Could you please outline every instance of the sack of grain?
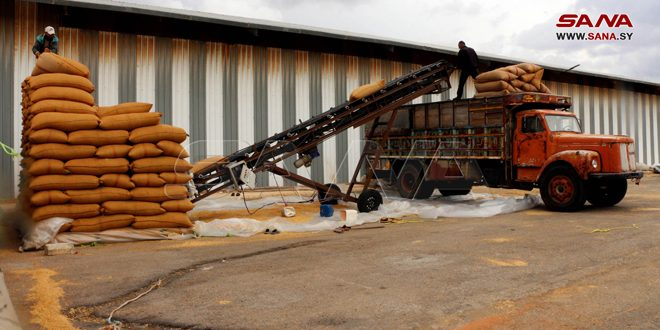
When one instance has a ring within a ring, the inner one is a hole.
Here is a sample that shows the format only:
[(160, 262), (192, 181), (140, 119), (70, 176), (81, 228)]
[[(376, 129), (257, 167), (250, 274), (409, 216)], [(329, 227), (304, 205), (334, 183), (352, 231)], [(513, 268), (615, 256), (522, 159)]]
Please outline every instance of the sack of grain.
[(80, 159), (74, 159), (70, 160), (65, 163), (65, 169), (75, 174), (86, 174), (99, 176), (110, 173), (124, 173), (128, 172), (129, 166), (128, 160), (124, 158), (109, 158), (105, 159), (93, 158), (82, 158)]
[(194, 205), (190, 200), (186, 199), (183, 199), (179, 200), (174, 200), (166, 201), (161, 203), (161, 207), (167, 211), (168, 212), (187, 212), (193, 209)]
[(161, 156), (168, 156), (180, 158), (185, 158), (189, 157), (189, 153), (180, 144), (170, 141), (165, 140), (157, 142), (156, 146), (163, 152)]
[(64, 190), (71, 189), (75, 190), (80, 189), (93, 189), (99, 187), (99, 178), (91, 175), (76, 175), (73, 174), (69, 175), (45, 175), (34, 177), (30, 182), (28, 187), (34, 191), (53, 190)]
[(47, 190), (43, 191), (39, 191), (35, 193), (30, 197), (30, 201), (31, 205), (36, 206), (41, 206), (53, 204), (64, 204), (69, 202), (71, 198), (65, 193), (59, 190)]
[(64, 162), (60, 160), (52, 159), (38, 159), (31, 163), (29, 166), (25, 166), (25, 168), (28, 168), (28, 173), (33, 176), (38, 176), (52, 174), (69, 174), (70, 172), (64, 168)]
[(100, 187), (100, 188), (84, 190), (65, 190), (66, 195), (70, 197), (70, 203), (75, 204), (100, 204), (107, 201), (125, 201), (131, 199), (131, 194), (129, 190), (113, 187)]
[(174, 157), (170, 157), (160, 156), (162, 157), (144, 158), (136, 160), (131, 163), (131, 168), (134, 173), (147, 173), (170, 172), (186, 172), (193, 167), (185, 160)]
[(37, 73), (60, 73), (77, 75), (85, 77), (89, 77), (89, 69), (83, 64), (78, 62), (58, 55), (53, 53), (45, 52), (40, 55), (36, 62), (36, 67), (38, 67)]
[(364, 98), (384, 88), (385, 84), (385, 80), (380, 80), (373, 83), (360, 86), (353, 90), (350, 95), (349, 101), (352, 101)]
[(36, 208), (32, 214), (33, 221), (39, 221), (54, 217), (61, 217), (74, 219), (94, 217), (100, 214), (100, 206), (97, 204), (60, 204), (56, 205), (47, 205)]
[(525, 83), (524, 81), (517, 79), (513, 79), (515, 80), (510, 81), (510, 83), (513, 87), (517, 89), (516, 91), (520, 91), (519, 90)]
[(536, 71), (534, 78), (532, 79), (530, 83), (536, 88), (540, 90), (541, 88), (541, 82), (544, 71), (544, 69), (539, 69), (541, 70)]
[(84, 103), (90, 105), (94, 105), (94, 98), (90, 93), (80, 89), (68, 87), (43, 87), (29, 93), (29, 99), (31, 103), (36, 103), (45, 100), (49, 100), (53, 99), (58, 100), (65, 100)]
[(163, 172), (159, 174), (159, 177), (163, 179), (166, 183), (167, 184), (184, 184), (192, 180), (192, 176), (186, 173), (174, 172)]
[(132, 149), (132, 145), (122, 144), (115, 144), (111, 145), (106, 145), (98, 147), (97, 152), (96, 150), (95, 156), (99, 158), (123, 158), (127, 156)]
[(97, 116), (90, 114), (78, 114), (49, 112), (44, 112), (36, 115), (32, 119), (30, 128), (33, 130), (37, 130), (41, 129), (50, 128), (56, 129), (67, 132), (82, 130), (87, 130), (96, 128), (100, 122)]
[(541, 87), (540, 90), (541, 93), (552, 94), (552, 92), (545, 84), (541, 83), (540, 86)]
[(517, 76), (507, 71), (501, 70), (494, 70), (486, 72), (480, 74), (476, 77), (475, 82), (480, 83), (495, 81), (510, 81), (517, 78)]
[(158, 125), (162, 114), (157, 112), (149, 112), (145, 113), (132, 113), (108, 116), (101, 118), (100, 128), (106, 130), (115, 130), (119, 129), (124, 130), (132, 130), (137, 128)]
[(134, 221), (134, 216), (127, 214), (118, 214), (114, 215), (105, 215), (89, 218), (83, 218), (74, 220), (71, 224), (71, 232), (98, 232), (111, 229), (129, 227)]
[(30, 156), (36, 159), (41, 159), (46, 158), (57, 159), (65, 161), (72, 159), (85, 158), (93, 157), (95, 154), (97, 149), (93, 146), (81, 145), (69, 145), (53, 143), (47, 143), (45, 144), (38, 144), (32, 145), (29, 151)]
[(135, 188), (135, 184), (131, 181), (129, 176), (126, 174), (104, 174), (99, 178), (101, 186), (110, 187), (114, 187), (126, 189), (130, 190)]
[(524, 91), (529, 92), (536, 92), (540, 91), (533, 85), (528, 83), (525, 83), (522, 87), (521, 89)]
[(541, 67), (535, 64), (527, 63), (522, 63), (515, 65), (528, 73), (534, 73), (542, 69)]
[(48, 99), (31, 104), (27, 109), (29, 114), (35, 115), (44, 112), (74, 113), (83, 114), (96, 114), (96, 110), (91, 106), (87, 104), (79, 102), (64, 100), (58, 100)]
[(496, 81), (487, 82), (479, 83), (475, 83), (475, 89), (479, 92), (483, 92), (500, 91), (507, 90), (511, 92), (515, 92), (515, 89), (509, 82), (505, 81), (500, 80)]
[(477, 98), (483, 98), (496, 97), (510, 94), (510, 92), (506, 90), (505, 91), (489, 92), (480, 92), (475, 94), (474, 97)]
[(126, 144), (129, 136), (129, 132), (125, 130), (82, 130), (69, 133), (68, 138), (68, 143), (76, 145), (82, 144), (85, 145), (91, 145), (98, 146), (118, 144)]
[(49, 73), (47, 74), (43, 74), (36, 76), (32, 76), (25, 79), (25, 88), (27, 91), (34, 90), (45, 87), (51, 87), (55, 86), (60, 87), (68, 87), (80, 89), (89, 93), (92, 93), (95, 89), (93, 83), (85, 77), (77, 75), (58, 73)]
[(519, 76), (525, 74), (526, 72), (526, 71), (519, 67), (515, 65), (512, 65), (508, 66), (495, 69), (497, 70), (501, 70), (509, 72), (515, 75), (515, 76)]
[(165, 213), (165, 210), (161, 207), (159, 203), (148, 202), (138, 201), (107, 201), (102, 204), (103, 213), (107, 215), (116, 214), (127, 214), (144, 216), (153, 215), (157, 215)]
[(160, 177), (158, 173), (140, 173), (138, 174), (134, 174), (131, 176), (131, 180), (135, 185), (137, 187), (161, 187), (165, 185), (166, 181)]
[(155, 157), (159, 156), (163, 154), (163, 150), (162, 150), (152, 143), (140, 143), (134, 145), (128, 154), (128, 157), (135, 159), (139, 159), (149, 157)]
[(170, 200), (177, 200), (184, 199), (188, 198), (188, 191), (186, 187), (181, 185), (167, 185), (160, 187), (139, 187), (132, 190), (131, 191), (132, 200), (151, 202), (162, 202)]
[(49, 143), (60, 143), (64, 144), (68, 142), (68, 137), (66, 133), (60, 130), (52, 129), (47, 128), (47, 129), (34, 130), (29, 133), (29, 142), (34, 144)]
[(149, 103), (135, 102), (128, 102), (112, 106), (100, 106), (96, 109), (100, 117), (104, 117), (108, 116), (124, 114), (135, 113), (146, 113), (150, 111), (153, 105)]
[(173, 212), (169, 212), (164, 214), (153, 216), (136, 216), (135, 221), (132, 225), (132, 227), (137, 229), (160, 228), (188, 228), (193, 226), (188, 216), (184, 213)]
[(185, 141), (187, 134), (184, 129), (168, 125), (161, 124), (160, 125), (138, 128), (130, 132), (129, 141), (135, 144), (140, 143), (158, 143), (159, 141), (166, 140), (178, 143)]

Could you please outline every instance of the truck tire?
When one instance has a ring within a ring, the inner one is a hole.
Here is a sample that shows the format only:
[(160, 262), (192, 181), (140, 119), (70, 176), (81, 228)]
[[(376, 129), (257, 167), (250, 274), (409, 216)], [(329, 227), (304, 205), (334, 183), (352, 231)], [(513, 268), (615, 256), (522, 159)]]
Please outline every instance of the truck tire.
[(359, 212), (370, 212), (378, 209), (383, 202), (381, 194), (377, 191), (372, 189), (366, 189), (359, 195), (357, 203), (358, 208)]
[(423, 165), (416, 161), (408, 161), (401, 170), (397, 178), (397, 189), (401, 197), (412, 199), (426, 199), (432, 195), (434, 188), (434, 186), (430, 183), (423, 181), (424, 169)]
[[(320, 203), (323, 204), (329, 204), (334, 205), (338, 204), (338, 200), (336, 197), (332, 196), (327, 196), (327, 192), (320, 190), (318, 192), (318, 198)], [(336, 184), (328, 183), (324, 185), (330, 189), (327, 190), (335, 190), (333, 191), (341, 192), (341, 190)]]
[(548, 170), (544, 175), (540, 186), (541, 194), (543, 200), (547, 208), (554, 211), (569, 212), (579, 211), (584, 205), (586, 198), (585, 184), (572, 168), (564, 166), (558, 166)]
[(589, 180), (588, 185), (588, 194), (587, 199), (593, 206), (604, 207), (616, 205), (618, 203), (625, 197), (627, 190), (627, 180), (623, 178), (617, 178), (615, 179), (597, 179)]
[(464, 190), (440, 190), (440, 193), (444, 196), (448, 196), (465, 195), (469, 194), (471, 191), (471, 189), (466, 189)]

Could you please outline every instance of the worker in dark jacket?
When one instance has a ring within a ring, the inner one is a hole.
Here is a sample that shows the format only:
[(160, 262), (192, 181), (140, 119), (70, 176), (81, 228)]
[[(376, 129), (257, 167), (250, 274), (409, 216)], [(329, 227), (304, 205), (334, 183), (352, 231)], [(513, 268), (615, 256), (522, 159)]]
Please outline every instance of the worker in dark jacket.
[(32, 49), (33, 54), (38, 58), (41, 53), (46, 52), (58, 53), (58, 39), (55, 33), (55, 29), (51, 26), (47, 26), (44, 31), (44, 33), (37, 36), (34, 45)]
[(470, 75), (474, 80), (478, 74), (478, 57), (473, 48), (467, 47), (464, 41), (460, 41), (458, 44), (459, 49), (458, 56), (458, 67), (461, 71), (458, 88), (456, 100), (462, 98), (464, 87), (467, 80)]

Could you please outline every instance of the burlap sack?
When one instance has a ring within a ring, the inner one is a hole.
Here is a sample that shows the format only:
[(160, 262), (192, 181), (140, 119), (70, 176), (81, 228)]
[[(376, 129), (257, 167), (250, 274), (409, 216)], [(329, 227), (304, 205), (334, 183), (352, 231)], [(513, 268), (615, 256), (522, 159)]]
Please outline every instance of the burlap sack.
[(25, 81), (25, 86), (26, 90), (34, 90), (45, 87), (50, 87), (54, 86), (61, 87), (68, 87), (80, 89), (92, 94), (95, 89), (93, 83), (88, 79), (84, 77), (76, 75), (57, 73), (50, 73), (48, 74), (44, 74), (37, 76), (28, 77)]
[(529, 73), (522, 75), (518, 79), (526, 83), (529, 83), (535, 78), (536, 74), (534, 73)]
[(60, 160), (52, 159), (40, 159), (36, 160), (29, 165), (28, 169), (28, 173), (33, 176), (36, 176), (52, 174), (69, 174), (70, 172), (64, 168), (64, 162)]
[(545, 84), (541, 83), (540, 86), (541, 87), (540, 90), (541, 93), (552, 94), (552, 92)]
[(187, 134), (184, 129), (168, 125), (161, 124), (154, 126), (138, 128), (130, 132), (129, 141), (135, 144), (140, 143), (158, 143), (159, 141), (166, 140), (181, 143), (187, 138)]
[(111, 229), (129, 227), (134, 221), (134, 216), (127, 214), (117, 214), (115, 215), (105, 215), (89, 218), (76, 219), (71, 224), (71, 232), (99, 232)]
[(544, 71), (544, 69), (537, 70), (533, 78), (530, 83), (536, 88), (539, 90), (541, 89), (541, 82)]
[(475, 83), (475, 89), (479, 92), (483, 92), (498, 91), (507, 90), (511, 92), (515, 92), (515, 88), (512, 85), (505, 81), (499, 80), (500, 81), (495, 81), (479, 83)]
[(36, 208), (32, 214), (33, 221), (39, 221), (54, 217), (61, 217), (74, 219), (94, 217), (100, 214), (100, 206), (97, 204), (61, 204), (57, 205), (48, 205)]
[(151, 143), (140, 143), (134, 145), (128, 154), (128, 157), (135, 159), (139, 159), (149, 157), (155, 157), (160, 156), (163, 152), (163, 150), (159, 149), (155, 144)]
[(106, 158), (102, 159), (96, 158), (85, 158), (81, 159), (74, 159), (70, 160), (65, 163), (65, 169), (75, 174), (86, 174), (100, 176), (104, 174), (115, 173), (124, 173), (128, 172), (129, 166), (128, 160), (124, 158)]
[(72, 174), (68, 175), (45, 175), (32, 178), (28, 187), (34, 191), (53, 190), (65, 190), (70, 189), (74, 190), (83, 189), (93, 189), (99, 187), (99, 178), (91, 175), (77, 175)]
[(153, 215), (157, 215), (165, 213), (165, 209), (161, 208), (159, 203), (136, 201), (107, 201), (102, 204), (103, 211), (105, 215), (118, 214), (127, 214), (145, 216)]
[(45, 100), (53, 99), (60, 100), (65, 100), (79, 102), (84, 103), (90, 105), (94, 105), (94, 98), (90, 93), (80, 89), (68, 87), (44, 87), (35, 90), (29, 93), (29, 98), (31, 103), (36, 103)]
[(515, 65), (528, 73), (534, 73), (542, 69), (541, 67), (535, 64), (527, 63), (522, 63)]
[(192, 223), (189, 218), (185, 213), (169, 212), (161, 215), (151, 216), (136, 216), (135, 221), (132, 225), (132, 227), (137, 229), (160, 228), (187, 228), (192, 227)]
[(477, 98), (482, 98), (497, 97), (510, 94), (510, 92), (505, 90), (506, 91), (490, 92), (480, 92), (475, 94), (474, 97)]
[(135, 188), (135, 184), (131, 181), (129, 176), (126, 174), (105, 174), (100, 177), (100, 185), (107, 187), (114, 187), (126, 189), (130, 190)]
[(521, 89), (524, 91), (529, 92), (536, 92), (540, 91), (533, 85), (528, 83), (525, 83), (522, 87)]
[(170, 172), (163, 172), (159, 174), (159, 177), (163, 179), (167, 184), (184, 184), (192, 180), (192, 176), (186, 173)]
[(213, 156), (202, 160), (200, 160), (194, 164), (192, 169), (190, 170), (194, 173), (198, 173), (219, 163), (226, 163), (226, 160), (224, 156)]
[(136, 187), (160, 187), (165, 185), (166, 181), (159, 176), (158, 174), (154, 173), (141, 173), (137, 174), (133, 174), (131, 177), (131, 181), (135, 184)]
[(56, 129), (67, 132), (94, 129), (99, 125), (99, 120), (97, 116), (90, 114), (77, 114), (50, 112), (36, 114), (32, 119), (30, 129), (35, 130), (50, 128)]
[(100, 128), (106, 130), (131, 130), (142, 127), (158, 125), (162, 114), (157, 112), (149, 112), (145, 113), (132, 113), (124, 114), (102, 117), (101, 119)]
[(96, 147), (83, 145), (70, 145), (51, 143), (45, 144), (36, 144), (31, 147), (29, 153), (30, 156), (36, 159), (41, 159), (46, 158), (57, 159), (66, 161), (72, 159), (93, 157), (96, 152)]
[(515, 65), (509, 65), (511, 66), (502, 67), (495, 70), (501, 70), (509, 72), (517, 76), (518, 76), (522, 75), (526, 73), (526, 71), (519, 67)]
[(47, 143), (64, 143), (64, 144), (68, 142), (68, 138), (66, 133), (62, 131), (54, 129), (42, 129), (38, 130), (34, 130), (29, 133), (29, 139), (30, 143), (36, 144)]
[(117, 144), (126, 144), (128, 140), (129, 132), (125, 130), (100, 130), (82, 130), (69, 133), (68, 138), (68, 143), (73, 144), (79, 144), (99, 146)]
[(385, 84), (385, 80), (380, 80), (373, 83), (360, 86), (353, 90), (350, 95), (349, 101), (352, 101), (364, 98), (384, 88)]
[(37, 66), (35, 66), (31, 72), (31, 76), (37, 76), (43, 74), (47, 74), (48, 72), (44, 70)]
[(91, 106), (87, 104), (79, 102), (64, 100), (43, 100), (30, 105), (28, 109), (29, 114), (35, 115), (44, 112), (74, 113), (83, 114), (96, 114), (96, 110)]
[(524, 81), (517, 79), (513, 79), (515, 80), (510, 81), (510, 83), (513, 87), (518, 89), (522, 88), (522, 87), (525, 83)]
[(121, 144), (117, 145), (106, 145), (98, 147), (95, 156), (99, 158), (122, 158), (126, 157), (131, 150), (133, 146), (125, 144)]
[(132, 113), (145, 113), (150, 111), (153, 105), (149, 103), (135, 102), (128, 102), (112, 106), (98, 106), (97, 110), (100, 117)]
[(131, 199), (131, 192), (125, 189), (113, 187), (100, 187), (100, 188), (84, 190), (66, 190), (65, 192), (70, 198), (70, 203), (75, 204), (100, 204), (107, 201), (123, 201)]
[(72, 227), (71, 223), (66, 223), (62, 225), (58, 231), (58, 233), (61, 233), (69, 231)]
[(188, 151), (183, 148), (180, 144), (170, 141), (164, 140), (159, 142), (155, 145), (164, 152), (161, 154), (164, 156), (168, 156), (181, 158), (185, 158), (189, 157)]
[(188, 191), (186, 187), (181, 185), (167, 185), (162, 187), (139, 187), (131, 190), (132, 200), (151, 202), (163, 202), (169, 200), (175, 200), (186, 199), (188, 196)]
[(190, 200), (186, 199), (183, 199), (179, 200), (174, 200), (166, 201), (161, 203), (161, 207), (167, 211), (168, 212), (187, 212), (193, 209), (194, 205)]
[(36, 66), (41, 70), (37, 70), (38, 73), (42, 72), (55, 73), (61, 73), (77, 75), (85, 77), (89, 77), (89, 69), (84, 64), (58, 55), (53, 53), (42, 53), (36, 61)]
[(174, 157), (170, 157), (160, 156), (162, 157), (144, 158), (136, 160), (131, 163), (131, 168), (134, 173), (148, 173), (171, 172), (185, 172), (191, 169), (193, 167), (185, 160)]
[(53, 204), (61, 204), (68, 203), (71, 198), (65, 193), (59, 190), (47, 190), (45, 191), (40, 191), (35, 193), (30, 197), (30, 201), (33, 206), (41, 206)]
[(480, 74), (476, 77), (475, 82), (480, 83), (503, 80), (501, 81), (510, 81), (517, 78), (517, 76), (507, 71), (501, 70), (495, 70), (486, 72)]

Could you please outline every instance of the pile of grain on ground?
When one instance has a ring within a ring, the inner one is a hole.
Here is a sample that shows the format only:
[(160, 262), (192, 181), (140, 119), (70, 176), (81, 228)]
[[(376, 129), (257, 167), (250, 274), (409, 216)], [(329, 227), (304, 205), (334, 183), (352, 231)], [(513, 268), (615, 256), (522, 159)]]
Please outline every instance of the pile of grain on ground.
[(477, 91), (474, 97), (492, 97), (504, 95), (517, 92), (531, 92), (552, 93), (541, 80), (544, 72), (544, 69), (537, 65), (528, 63), (521, 63), (519, 64), (500, 68), (491, 71), (485, 72), (477, 76), (475, 80), (475, 87)]
[(54, 217), (73, 218), (73, 222), (61, 228), (61, 231), (76, 231), (93, 232), (132, 226), (136, 228), (191, 227), (191, 223), (185, 212), (192, 209), (186, 185), (192, 179), (187, 172), (191, 167), (185, 159), (189, 155), (180, 144), (188, 136), (183, 129), (160, 124), (161, 113), (151, 112), (152, 104), (132, 102), (109, 107), (96, 107), (92, 93), (95, 88), (89, 79), (89, 70), (82, 64), (51, 53), (44, 53), (39, 58), (31, 76), (22, 83), (22, 113), (23, 117), (20, 204), (35, 222)]

